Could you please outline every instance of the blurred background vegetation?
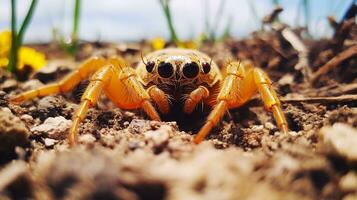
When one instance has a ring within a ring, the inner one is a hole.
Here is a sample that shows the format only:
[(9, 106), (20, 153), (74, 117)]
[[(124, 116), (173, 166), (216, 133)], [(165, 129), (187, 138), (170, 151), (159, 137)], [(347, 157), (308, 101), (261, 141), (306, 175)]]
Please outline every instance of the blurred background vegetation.
[(356, 4), (356, 0), (199, 0), (133, 0), (127, 1), (109, 0), (97, 2), (86, 0), (61, 1), (55, 0), (9, 0), (0, 2), (0, 62), (0, 67), (6, 66), (8, 70), (16, 74), (17, 69), (21, 69), (25, 66), (30, 66), (35, 70), (46, 64), (45, 56), (31, 48), (23, 47), (23, 43), (48, 43), (54, 42), (60, 45), (65, 52), (72, 56), (76, 55), (79, 41), (116, 42), (150, 40), (154, 49), (164, 48), (165, 40), (170, 41), (180, 47), (197, 48), (204, 41), (217, 42), (229, 37), (242, 38), (247, 36), (254, 31), (264, 31), (263, 18), (272, 12), (278, 5), (285, 10), (274, 20), (287, 24), (291, 27), (304, 27), (306, 38), (318, 38), (331, 36), (333, 29), (329, 23), (328, 16), (333, 16), (336, 23), (342, 21), (350, 9)]
[[(326, 17), (333, 14), (338, 22), (353, 1), (349, 0), (169, 0), (132, 0), (128, 1), (108, 0), (97, 2), (89, 0), (81, 0), (81, 7), (78, 37), (84, 40), (117, 41), (135, 41), (143, 39), (148, 39), (160, 36), (166, 39), (170, 39), (171, 34), (167, 24), (162, 4), (168, 1), (170, 8), (173, 26), (179, 39), (193, 39), (205, 32), (208, 38), (219, 37), (227, 33), (238, 38), (248, 36), (250, 32), (260, 30), (263, 17), (270, 13), (276, 4), (281, 5), (285, 10), (280, 16), (281, 21), (294, 27), (307, 25), (312, 36), (317, 38), (331, 35), (332, 31), (329, 26)], [(73, 31), (73, 15), (76, 5), (75, 1), (41, 0), (38, 4), (27, 32), (24, 37), (24, 42), (48, 42), (54, 39), (54, 33), (64, 36), (69, 39)], [(10, 29), (11, 4), (9, 0), (2, 0), (0, 4), (0, 30)], [(18, 20), (23, 19), (32, 1), (28, 0), (18, 1), (17, 10)]]

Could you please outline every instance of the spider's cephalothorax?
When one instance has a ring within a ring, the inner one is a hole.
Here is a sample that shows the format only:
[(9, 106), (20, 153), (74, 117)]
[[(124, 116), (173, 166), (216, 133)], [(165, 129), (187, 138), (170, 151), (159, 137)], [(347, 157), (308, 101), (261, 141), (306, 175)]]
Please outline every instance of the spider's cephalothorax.
[(72, 89), (83, 79), (93, 74), (86, 90), (81, 99), (81, 103), (73, 116), (73, 124), (68, 136), (69, 143), (73, 145), (77, 142), (77, 131), (80, 124), (87, 112), (88, 108), (95, 105), (102, 90), (110, 100), (122, 109), (143, 109), (152, 120), (161, 120), (160, 116), (153, 105), (155, 105), (160, 113), (165, 114), (172, 112), (172, 104), (182, 104), (182, 112), (189, 114), (193, 112), (198, 105), (203, 104), (213, 108), (199, 132), (195, 138), (194, 143), (200, 143), (204, 138), (217, 123), (228, 109), (239, 107), (245, 103), (258, 91), (261, 95), (262, 99), (267, 110), (272, 112), (279, 128), (284, 132), (288, 132), (288, 127), (277, 96), (271, 85), (271, 81), (261, 69), (253, 67), (250, 62), (230, 62), (225, 69), (225, 77), (222, 76), (218, 67), (207, 55), (195, 50), (179, 49), (165, 49), (149, 54), (142, 59), (136, 69), (129, 67), (121, 57), (107, 59), (95, 57), (87, 60), (76, 70), (59, 82), (22, 93), (10, 99), (15, 104), (35, 97), (58, 93), (63, 93)]
[(205, 54), (194, 50), (184, 49), (163, 49), (165, 50), (156, 51), (146, 56), (138, 65), (136, 70), (139, 77), (139, 81), (143, 84), (144, 87), (148, 88), (152, 86), (156, 86), (160, 89), (163, 90), (170, 100), (175, 101), (171, 103), (179, 103), (179, 101), (185, 100), (191, 92), (200, 86), (204, 86), (207, 88), (219, 87), (219, 82), (221, 79), (221, 74), (216, 64)]
[[(156, 51), (145, 56), (139, 64), (136, 69), (140, 81), (145, 88), (152, 92), (161, 90), (168, 99), (168, 108), (165, 106), (158, 107), (162, 114), (162, 119), (171, 121), (173, 120), (177, 122), (181, 129), (186, 130), (192, 130), (197, 128), (203, 121), (209, 107), (214, 105), (218, 92), (220, 82), (222, 78), (218, 66), (205, 54), (194, 50), (186, 49), (163, 49), (165, 50)], [(190, 104), (190, 94), (196, 90), (196, 95), (205, 95), (204, 101), (201, 101), (200, 105)], [(166, 101), (159, 105), (167, 105)], [(198, 123), (191, 123), (193, 121)]]

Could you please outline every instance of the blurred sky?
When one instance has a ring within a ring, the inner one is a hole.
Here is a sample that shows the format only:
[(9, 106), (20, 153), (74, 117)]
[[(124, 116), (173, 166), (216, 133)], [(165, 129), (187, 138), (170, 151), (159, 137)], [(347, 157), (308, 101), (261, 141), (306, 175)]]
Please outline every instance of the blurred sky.
[[(80, 25), (80, 38), (86, 40), (90, 40), (113, 41), (149, 39), (158, 36), (168, 38), (169, 34), (166, 22), (158, 0), (82, 0), (81, 18)], [(74, 0), (39, 0), (36, 10), (25, 36), (25, 42), (44, 42), (52, 40), (52, 34), (54, 27), (64, 34), (69, 34), (72, 27), (72, 19), (74, 4)], [(251, 32), (260, 28), (258, 21), (270, 12), (274, 6), (271, 0), (226, 0), (225, 6), (220, 25), (217, 31), (220, 35), (231, 17), (231, 32), (233, 36), (240, 37), (245, 37)], [(171, 0), (170, 4), (174, 23), (180, 38), (191, 38), (195, 37), (204, 31), (205, 17), (205, 11), (209, 10), (210, 20), (212, 24), (213, 22), (221, 0)], [(350, 0), (310, 0), (310, 13), (309, 28), (314, 37), (328, 36), (332, 33), (327, 23), (326, 16), (333, 15), (339, 20), (343, 15), (346, 9), (352, 1)], [(280, 15), (282, 21), (294, 26), (304, 24), (304, 18), (302, 13), (301, 0), (281, 0), (282, 7), (286, 10)], [(10, 0), (0, 0), (0, 30), (6, 29), (10, 29)], [(17, 0), (17, 8), (18, 20), (22, 21), (31, 1), (29, 0)], [(251, 11), (253, 7), (256, 12)]]

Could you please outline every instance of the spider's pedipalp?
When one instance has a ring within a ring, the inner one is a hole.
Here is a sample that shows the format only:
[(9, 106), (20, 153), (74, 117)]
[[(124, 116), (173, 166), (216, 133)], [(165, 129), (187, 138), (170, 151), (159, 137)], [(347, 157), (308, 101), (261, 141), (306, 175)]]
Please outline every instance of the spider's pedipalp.
[(169, 112), (170, 108), (169, 100), (164, 92), (156, 86), (154, 85), (148, 88), (147, 91), (151, 98), (156, 104), (157, 105), (160, 112), (164, 114), (166, 114)]
[(184, 106), (184, 112), (188, 114), (192, 113), (195, 108), (196, 108), (197, 104), (201, 102), (205, 99), (208, 98), (210, 93), (208, 89), (207, 88), (203, 86), (199, 86), (198, 88), (194, 90), (190, 93), (185, 101)]

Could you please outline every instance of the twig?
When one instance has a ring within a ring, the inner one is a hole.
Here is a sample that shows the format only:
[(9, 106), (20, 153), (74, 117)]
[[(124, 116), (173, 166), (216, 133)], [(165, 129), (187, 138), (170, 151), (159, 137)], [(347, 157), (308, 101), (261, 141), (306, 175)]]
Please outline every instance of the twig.
[(357, 102), (357, 95), (355, 94), (351, 95), (344, 95), (333, 97), (307, 97), (289, 98), (283, 98), (282, 97), (281, 102), (288, 103), (302, 103), (300, 102), (309, 103), (322, 103), (326, 104), (331, 103), (336, 103), (353, 102)]
[(322, 87), (317, 90), (314, 89), (313, 92), (308, 93), (316, 96), (333, 96), (347, 94), (353, 94), (357, 92), (357, 83), (351, 83), (349, 84), (344, 84), (330, 85), (323, 87)]
[(273, 11), (273, 12), (268, 15), (266, 15), (263, 19), (263, 23), (266, 24), (270, 24), (274, 22), (275, 21), (280, 21), (278, 20), (278, 16), (283, 10), (284, 9), (280, 6), (276, 6)]
[(337, 25), (336, 29), (335, 27), (335, 32), (333, 38), (332, 42), (331, 40), (333, 51), (337, 53), (336, 54), (341, 51), (344, 45), (344, 42), (348, 37), (351, 32), (351, 30), (355, 25), (355, 20), (356, 19), (352, 18), (351, 19), (344, 21)]
[(295, 70), (297, 70), (301, 71), (304, 76), (305, 82), (309, 82), (312, 73), (309, 65), (308, 56), (309, 51), (305, 44), (302, 41), (289, 27), (275, 20), (278, 16), (283, 10), (281, 7), (276, 7), (272, 12), (271, 14), (267, 15), (264, 19), (263, 23), (267, 24), (271, 24), (271, 27), (276, 31), (281, 34), (282, 37), (291, 44), (294, 49), (298, 52), (298, 63), (294, 66)]
[(354, 45), (340, 53), (330, 60), (316, 71), (312, 76), (311, 82), (314, 83), (316, 82), (321, 75), (325, 74), (335, 67), (343, 61), (357, 54), (357, 45)]
[(298, 53), (298, 63), (296, 64), (294, 68), (297, 70), (301, 71), (303, 74), (306, 82), (308, 82), (311, 78), (311, 74), (312, 74), (311, 70), (309, 66), (308, 55), (309, 52), (307, 48), (303, 42), (301, 40), (290, 28), (286, 27), (281, 31), (282, 36), (287, 40)]

